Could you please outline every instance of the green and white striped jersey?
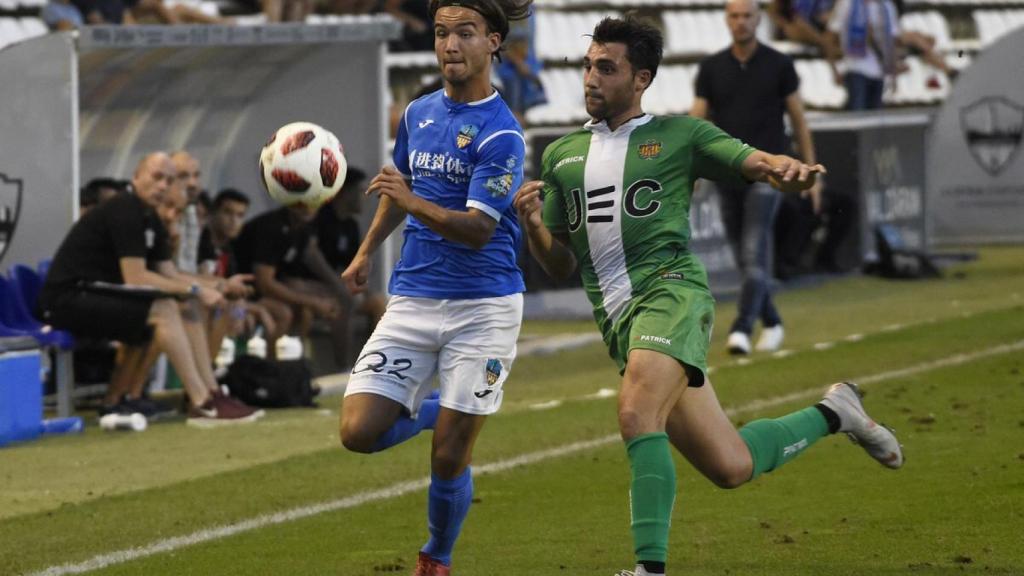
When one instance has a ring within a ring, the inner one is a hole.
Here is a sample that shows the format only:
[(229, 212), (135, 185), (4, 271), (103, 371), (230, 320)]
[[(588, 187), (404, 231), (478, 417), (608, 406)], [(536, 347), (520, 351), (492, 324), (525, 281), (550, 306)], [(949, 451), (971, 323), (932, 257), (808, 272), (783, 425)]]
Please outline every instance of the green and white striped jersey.
[(707, 290), (706, 271), (688, 249), (690, 234), (689, 211), (694, 182), (697, 178), (742, 182), (741, 164), (755, 149), (733, 138), (709, 122), (689, 117), (659, 117), (644, 115), (628, 121), (612, 133), (605, 123), (588, 122), (583, 129), (566, 135), (548, 146), (543, 154), (541, 179), (545, 182), (543, 222), (554, 233), (567, 233), (580, 266), (583, 283), (600, 324), (607, 318), (614, 322), (633, 298), (643, 293), (658, 278), (689, 281)]

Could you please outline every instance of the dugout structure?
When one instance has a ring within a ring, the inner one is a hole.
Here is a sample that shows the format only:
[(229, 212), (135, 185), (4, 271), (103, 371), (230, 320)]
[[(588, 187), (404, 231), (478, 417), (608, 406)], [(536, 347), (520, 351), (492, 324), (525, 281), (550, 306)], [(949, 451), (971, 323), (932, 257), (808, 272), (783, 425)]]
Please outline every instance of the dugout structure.
[[(87, 27), (76, 33), (50, 34), (0, 50), (0, 135), (0, 212), (4, 217), (5, 241), (0, 249), (0, 268), (20, 262), (32, 264), (51, 257), (77, 216), (79, 186), (95, 176), (130, 177), (138, 160), (148, 151), (187, 149), (202, 162), (203, 180), (212, 194), (225, 187), (239, 188), (253, 200), (250, 216), (272, 206), (259, 181), (258, 158), (262, 146), (280, 125), (300, 120), (318, 123), (340, 136), (349, 164), (372, 174), (385, 162), (387, 145), (386, 41), (399, 35), (400, 25), (387, 15), (352, 22), (318, 25), (135, 27)], [(384, 259), (390, 263), (397, 252), (385, 247)], [(362, 216), (368, 220), (375, 208), (369, 201)], [(378, 266), (378, 275), (386, 274), (390, 266)]]

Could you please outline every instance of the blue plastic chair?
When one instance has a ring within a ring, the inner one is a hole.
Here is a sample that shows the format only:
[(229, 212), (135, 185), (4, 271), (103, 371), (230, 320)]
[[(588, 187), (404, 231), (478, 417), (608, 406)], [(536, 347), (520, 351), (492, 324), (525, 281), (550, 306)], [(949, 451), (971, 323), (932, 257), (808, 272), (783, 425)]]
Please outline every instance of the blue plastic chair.
[(71, 411), (71, 398), (74, 379), (71, 352), (74, 346), (74, 338), (69, 332), (54, 330), (35, 319), (25, 303), (24, 297), (17, 282), (11, 281), (0, 276), (0, 336), (32, 336), (43, 346), (56, 348), (57, 388), (57, 408), (58, 416), (63, 417), (69, 416)]
[(28, 266), (21, 264), (15, 264), (10, 271), (11, 280), (16, 284), (22, 295), (23, 302), (28, 310), (34, 317), (39, 294), (42, 288), (43, 282), (43, 277), (35, 270)]

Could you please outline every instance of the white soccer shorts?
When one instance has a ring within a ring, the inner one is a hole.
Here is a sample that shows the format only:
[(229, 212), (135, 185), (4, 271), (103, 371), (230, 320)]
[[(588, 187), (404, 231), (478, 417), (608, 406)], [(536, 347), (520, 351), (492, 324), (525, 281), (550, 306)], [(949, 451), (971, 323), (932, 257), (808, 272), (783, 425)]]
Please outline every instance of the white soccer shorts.
[(523, 301), (522, 293), (500, 297), (476, 299), (435, 299), (400, 296), (391, 297), (384, 315), (362, 350), (350, 376), (345, 395), (368, 393), (384, 396), (401, 404), (412, 414), (416, 413), (422, 400), (431, 391), (435, 374), (440, 379), (440, 405), (464, 413), (479, 415), (494, 414), (501, 406), (503, 395), (502, 389), (516, 355), (516, 344), (522, 321)]

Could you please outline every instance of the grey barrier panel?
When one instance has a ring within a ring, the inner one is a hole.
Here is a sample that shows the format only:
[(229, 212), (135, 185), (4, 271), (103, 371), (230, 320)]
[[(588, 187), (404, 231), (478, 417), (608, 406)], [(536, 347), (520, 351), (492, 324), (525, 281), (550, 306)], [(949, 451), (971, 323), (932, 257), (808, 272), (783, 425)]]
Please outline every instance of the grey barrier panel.
[[(398, 35), (401, 26), (389, 17), (374, 17), (350, 23), (319, 26), (283, 25), (256, 27), (86, 27), (79, 33), (50, 34), (0, 50), (0, 107), (0, 254), (0, 266), (21, 262), (32, 264), (53, 255), (76, 216), (79, 184), (100, 175), (129, 179), (138, 160), (148, 151), (188, 149), (203, 163), (203, 184), (212, 192), (229, 186), (241, 189), (253, 199), (252, 215), (272, 205), (262, 190), (257, 170), (259, 150), (275, 129), (286, 123), (301, 120), (319, 123), (339, 135), (350, 163), (373, 175), (386, 162), (387, 120), (385, 41)], [(375, 283), (381, 285), (397, 254), (394, 242), (387, 243)], [(364, 229), (372, 218), (375, 204), (368, 201), (363, 214)]]
[(0, 51), (0, 143), (0, 271), (15, 263), (34, 265), (41, 259), (51, 257), (73, 220), (77, 186), (74, 169), (77, 161), (74, 139), (75, 123), (75, 89), (74, 44), (70, 35), (53, 34), (10, 46)]
[(1021, 151), (1024, 140), (1024, 28), (1002, 38), (979, 55), (957, 80), (937, 117), (928, 150), (929, 200), (931, 235), (937, 243), (1024, 242), (1024, 155)]
[[(382, 59), (383, 26), (347, 27), (347, 34), (327, 34), (338, 26), (270, 26), (248, 28), (244, 37), (229, 37), (234, 28), (184, 29), (137, 27), (126, 34), (122, 29), (92, 28), (81, 43), (81, 155), (83, 180), (97, 176), (129, 177), (138, 159), (148, 151), (187, 149), (203, 162), (203, 183), (213, 192), (229, 186), (241, 189), (254, 200), (252, 213), (273, 206), (262, 190), (257, 169), (259, 151), (273, 132), (283, 124), (302, 120), (319, 124), (338, 134), (350, 164), (373, 174), (383, 163), (386, 144), (385, 100), (380, 89), (386, 82)], [(377, 36), (366, 34), (377, 29)]]
[(810, 118), (809, 124), (814, 136), (818, 160), (827, 167), (826, 194), (851, 210), (845, 217), (852, 219), (850, 231), (837, 247), (836, 262), (842, 269), (856, 268), (865, 262), (874, 262), (878, 259), (874, 231), (878, 224), (890, 224), (900, 232), (908, 249), (923, 250), (930, 246), (927, 232), (925, 186), (925, 150), (931, 119), (930, 114), (915, 110), (834, 114)]

